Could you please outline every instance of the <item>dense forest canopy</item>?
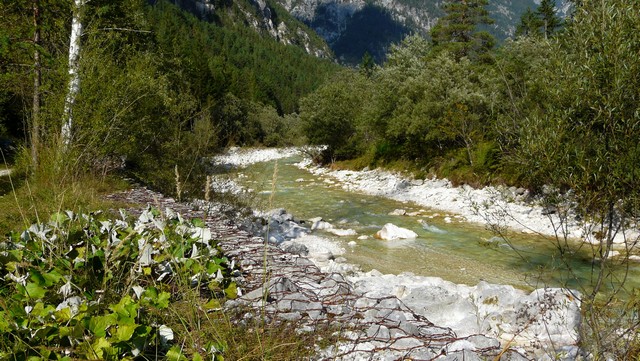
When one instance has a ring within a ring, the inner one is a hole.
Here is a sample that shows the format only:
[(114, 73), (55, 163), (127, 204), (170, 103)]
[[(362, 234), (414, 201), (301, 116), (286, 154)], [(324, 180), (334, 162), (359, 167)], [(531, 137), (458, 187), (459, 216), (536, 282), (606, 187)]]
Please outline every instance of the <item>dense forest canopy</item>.
[[(189, 169), (196, 167), (192, 159), (213, 149), (231, 144), (257, 144), (280, 145), (297, 141), (296, 116), (299, 98), (316, 88), (337, 66), (330, 61), (308, 56), (300, 47), (284, 45), (241, 23), (234, 23), (231, 12), (220, 6), (215, 22), (205, 22), (165, 1), (158, 1), (151, 5), (144, 1), (95, 1), (85, 2), (77, 13), (84, 26), (78, 67), (81, 84), (74, 106), (73, 150), (78, 152), (78, 164), (126, 162), (126, 168), (140, 178), (160, 186), (167, 182), (161, 174), (169, 177), (175, 164), (190, 164)], [(44, 147), (53, 144), (60, 135), (67, 89), (68, 54), (72, 7), (68, 1), (41, 0), (37, 2), (27, 1), (4, 2), (0, 9), (3, 18), (0, 36), (0, 66), (2, 70), (0, 97), (0, 130), (4, 139), (13, 139), (14, 144), (29, 145), (33, 138)], [(36, 75), (42, 80), (39, 88), (34, 87)], [(36, 28), (40, 36), (37, 42), (33, 39)]]

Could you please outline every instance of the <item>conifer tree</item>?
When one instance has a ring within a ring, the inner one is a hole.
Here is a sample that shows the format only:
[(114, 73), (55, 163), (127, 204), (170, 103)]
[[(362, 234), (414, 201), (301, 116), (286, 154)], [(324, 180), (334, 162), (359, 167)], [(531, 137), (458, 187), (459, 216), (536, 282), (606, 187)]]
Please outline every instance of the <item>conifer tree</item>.
[(477, 25), (488, 25), (493, 23), (485, 6), (488, 6), (488, 0), (448, 0), (444, 6), (445, 16), (439, 19), (438, 23), (431, 29), (431, 36), (435, 51), (446, 50), (452, 53), (456, 59), (467, 57), (473, 60), (478, 60), (494, 46), (495, 42), (494, 38), (486, 31), (478, 31)]
[(537, 10), (536, 9), (536, 14), (539, 19), (542, 29), (542, 33), (546, 39), (551, 36), (561, 24), (561, 19), (556, 15), (555, 6), (555, 0), (542, 0)]
[(515, 33), (516, 37), (523, 36), (539, 36), (542, 25), (540, 20), (537, 15), (532, 9), (528, 7), (524, 14), (520, 17), (520, 22), (517, 26)]

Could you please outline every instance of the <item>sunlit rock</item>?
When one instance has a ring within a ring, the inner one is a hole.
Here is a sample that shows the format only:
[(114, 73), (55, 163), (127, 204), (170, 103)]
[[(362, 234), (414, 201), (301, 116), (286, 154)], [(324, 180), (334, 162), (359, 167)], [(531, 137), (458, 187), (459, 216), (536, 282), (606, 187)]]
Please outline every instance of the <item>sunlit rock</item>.
[(390, 223), (384, 225), (382, 229), (375, 234), (375, 237), (379, 239), (386, 240), (409, 239), (415, 239), (418, 235), (414, 232), (408, 229), (402, 228)]

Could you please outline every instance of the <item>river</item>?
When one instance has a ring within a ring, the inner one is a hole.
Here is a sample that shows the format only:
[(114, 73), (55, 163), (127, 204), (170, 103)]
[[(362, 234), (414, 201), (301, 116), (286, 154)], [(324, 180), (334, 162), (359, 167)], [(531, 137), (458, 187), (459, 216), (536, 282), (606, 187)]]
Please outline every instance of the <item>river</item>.
[[(278, 160), (252, 164), (232, 175), (235, 181), (251, 192), (246, 192), (253, 206), (261, 209), (284, 208), (301, 220), (320, 217), (340, 228), (356, 230), (359, 236), (338, 237), (328, 233), (320, 232), (324, 237), (329, 238), (340, 244), (346, 251), (344, 255), (348, 262), (360, 265), (364, 271), (376, 269), (384, 273), (412, 272), (417, 275), (439, 277), (453, 282), (474, 285), (483, 280), (491, 283), (508, 284), (524, 289), (561, 286), (588, 291), (599, 262), (592, 259), (590, 246), (572, 242), (562, 257), (555, 239), (521, 234), (510, 234), (508, 241), (499, 237), (479, 225), (466, 223), (461, 217), (436, 210), (426, 209), (410, 202), (405, 203), (344, 190), (340, 185), (328, 178), (314, 175), (294, 165), (302, 159), (299, 155)], [(371, 236), (388, 222), (412, 230), (420, 236), (416, 240), (386, 241), (375, 239)], [(629, 271), (632, 280), (638, 280), (640, 275), (637, 265), (633, 264)], [(413, 216), (388, 215), (397, 209), (420, 214)], [(608, 261), (622, 277), (625, 268)], [(370, 237), (364, 240), (357, 238), (363, 234)], [(354, 247), (348, 243), (353, 241), (357, 243)]]

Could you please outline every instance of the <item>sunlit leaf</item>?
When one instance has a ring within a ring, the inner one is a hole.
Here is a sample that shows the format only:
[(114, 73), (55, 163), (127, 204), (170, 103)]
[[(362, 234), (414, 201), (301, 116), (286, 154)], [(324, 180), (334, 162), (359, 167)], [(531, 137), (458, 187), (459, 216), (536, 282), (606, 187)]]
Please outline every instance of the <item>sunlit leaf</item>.
[(138, 326), (139, 325), (133, 324), (124, 324), (126, 325), (119, 324), (117, 327), (115, 332), (113, 336), (114, 337), (114, 341), (117, 342), (127, 341), (133, 336), (134, 332)]
[(47, 292), (45, 288), (41, 287), (35, 283), (31, 282), (26, 284), (25, 289), (26, 293), (30, 299), (43, 299), (46, 293)]
[(168, 361), (186, 361), (187, 359), (181, 351), (180, 347), (178, 345), (174, 345), (176, 346), (171, 347), (169, 351), (167, 352), (166, 357)]
[(235, 282), (231, 282), (228, 287), (224, 290), (226, 297), (230, 299), (234, 299), (237, 298), (238, 294), (238, 290)]
[(210, 299), (204, 306), (205, 310), (210, 311), (214, 310), (218, 310), (222, 307), (218, 299), (213, 298), (215, 299)]
[(114, 315), (106, 315), (104, 316), (95, 316), (90, 319), (88, 323), (88, 328), (95, 336), (100, 337), (106, 337), (106, 331), (110, 326), (115, 325), (117, 321)]

